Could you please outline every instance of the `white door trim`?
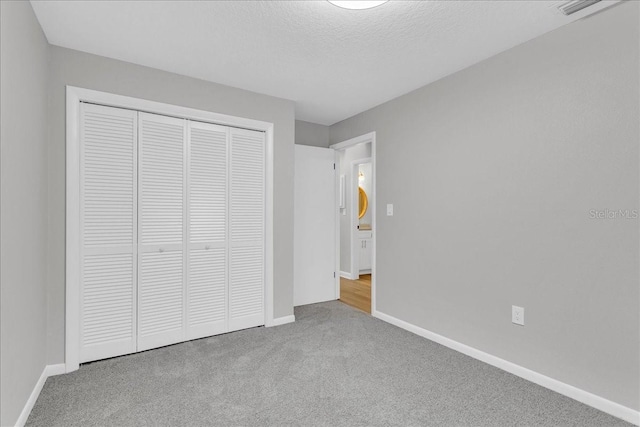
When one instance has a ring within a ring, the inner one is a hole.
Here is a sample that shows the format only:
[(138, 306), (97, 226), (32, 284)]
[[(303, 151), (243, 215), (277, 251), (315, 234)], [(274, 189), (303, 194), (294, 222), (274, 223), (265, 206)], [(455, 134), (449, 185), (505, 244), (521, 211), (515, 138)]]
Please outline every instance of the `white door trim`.
[(80, 102), (85, 102), (170, 116), (228, 126), (265, 132), (266, 148), (266, 178), (265, 182), (266, 192), (265, 275), (265, 326), (274, 326), (273, 307), (273, 194), (274, 123), (272, 123), (146, 100), (71, 86), (66, 86), (66, 250), (65, 349), (65, 372), (77, 370), (79, 366), (79, 316), (80, 302), (79, 298), (80, 284), (79, 276), (80, 232), (80, 136), (79, 132), (80, 120)]
[[(376, 271), (377, 236), (378, 232), (377, 221), (377, 197), (376, 190), (377, 186), (376, 157), (376, 132), (375, 131), (359, 136), (329, 146), (337, 151), (345, 149), (361, 143), (371, 142), (371, 148), (372, 180), (372, 196), (373, 200), (372, 207), (372, 226), (373, 230), (372, 245), (372, 264), (371, 305), (371, 313), (374, 317), (377, 313), (376, 304), (377, 276)], [(340, 224), (338, 220), (336, 225), (337, 229), (337, 240), (339, 243), (340, 235)], [(338, 251), (338, 257), (340, 256)], [(338, 285), (339, 287), (339, 278)], [(353, 264), (352, 269), (353, 272)]]
[(334, 220), (336, 229), (334, 234), (335, 244), (334, 278), (335, 280), (335, 299), (340, 300), (340, 281), (342, 274), (340, 267), (340, 203), (341, 191), (339, 155), (338, 151), (334, 149), (334, 162), (335, 184), (335, 201), (334, 205), (335, 211), (335, 216)]

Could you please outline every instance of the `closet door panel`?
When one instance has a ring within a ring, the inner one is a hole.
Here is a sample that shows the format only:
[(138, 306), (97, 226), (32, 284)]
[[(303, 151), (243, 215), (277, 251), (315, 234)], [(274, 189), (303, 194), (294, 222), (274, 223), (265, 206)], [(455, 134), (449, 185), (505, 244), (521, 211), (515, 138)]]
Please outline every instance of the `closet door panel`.
[(190, 122), (189, 127), (189, 157), (190, 161), (189, 166), (189, 234), (191, 243), (213, 243), (224, 244), (227, 240), (227, 180), (228, 128), (197, 122)]
[(141, 351), (177, 342), (182, 341), (184, 336), (183, 329), (183, 254), (181, 250), (158, 252), (148, 252), (140, 254), (139, 276), (140, 280), (139, 293), (139, 319), (138, 328), (139, 334), (138, 351)]
[(80, 363), (130, 353), (136, 350), (135, 306), (136, 302), (136, 161), (137, 113), (133, 111), (81, 103), (80, 154), (81, 243), (80, 354)]
[(263, 132), (252, 131), (232, 128), (230, 132), (230, 165), (231, 169), (230, 178), (230, 231), (231, 237), (229, 295), (229, 330), (235, 330), (264, 325), (264, 265), (265, 181), (265, 138)]
[(227, 282), (226, 263), (227, 259), (226, 248), (218, 248), (216, 249), (191, 249), (189, 256), (189, 281), (187, 315), (188, 320), (187, 339), (193, 339), (227, 332)]
[(183, 244), (184, 190), (184, 156), (185, 124), (184, 120), (148, 114), (140, 112), (140, 241), (142, 245)]
[(132, 254), (115, 253), (100, 255), (84, 255), (83, 260), (82, 321), (81, 334), (82, 338), (81, 357), (81, 362), (101, 359), (134, 352), (136, 350), (135, 343), (134, 303), (135, 299), (134, 260)]
[(187, 338), (192, 339), (227, 332), (227, 303), (228, 201), (228, 128), (200, 122), (189, 122), (189, 168), (188, 185), (189, 201), (187, 299)]
[(240, 246), (232, 248), (231, 255), (230, 310), (231, 314), (230, 318), (231, 330), (235, 330), (264, 325), (263, 303), (264, 287), (264, 268), (263, 264), (264, 252), (262, 247), (250, 246), (245, 247)]
[(138, 351), (170, 344), (184, 340), (185, 334), (185, 290), (185, 254), (183, 240), (185, 236), (185, 184), (186, 124), (185, 120), (139, 112), (139, 201), (138, 216), (139, 238), (138, 325)]

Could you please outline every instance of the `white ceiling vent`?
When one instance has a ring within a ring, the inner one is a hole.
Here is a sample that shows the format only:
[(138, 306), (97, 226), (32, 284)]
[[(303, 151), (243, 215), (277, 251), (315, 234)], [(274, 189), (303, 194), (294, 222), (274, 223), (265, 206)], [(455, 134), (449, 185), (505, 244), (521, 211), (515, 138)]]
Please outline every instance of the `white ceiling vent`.
[(565, 0), (561, 1), (550, 2), (550, 7), (554, 10), (556, 14), (577, 19), (581, 19), (607, 8), (620, 2), (621, 0)]
[(563, 4), (558, 7), (561, 12), (567, 16), (577, 12), (595, 4), (600, 2), (602, 0), (574, 0)]

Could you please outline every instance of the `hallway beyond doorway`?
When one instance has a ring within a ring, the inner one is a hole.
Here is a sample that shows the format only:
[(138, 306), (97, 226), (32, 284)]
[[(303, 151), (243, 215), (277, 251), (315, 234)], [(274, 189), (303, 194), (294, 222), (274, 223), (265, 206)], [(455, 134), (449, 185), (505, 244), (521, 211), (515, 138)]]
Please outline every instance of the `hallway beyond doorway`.
[(340, 301), (348, 305), (363, 311), (367, 313), (371, 314), (371, 274), (362, 274), (359, 279), (355, 280), (340, 278)]

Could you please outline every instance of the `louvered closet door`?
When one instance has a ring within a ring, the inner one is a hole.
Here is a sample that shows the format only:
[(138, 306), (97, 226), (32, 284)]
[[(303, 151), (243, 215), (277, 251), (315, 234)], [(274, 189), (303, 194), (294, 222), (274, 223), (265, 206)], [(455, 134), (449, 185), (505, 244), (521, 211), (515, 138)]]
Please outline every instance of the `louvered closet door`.
[(227, 305), (228, 201), (228, 128), (199, 122), (189, 122), (188, 139), (189, 143), (188, 208), (189, 213), (188, 234), (187, 286), (187, 340), (227, 332)]
[(183, 245), (185, 230), (185, 178), (186, 124), (185, 120), (139, 112), (139, 194), (138, 225), (139, 229), (138, 314), (138, 347), (139, 351), (183, 341), (185, 337), (185, 298), (184, 294), (185, 256)]
[(80, 223), (81, 242), (80, 259), (80, 363), (136, 352), (136, 262), (136, 162), (137, 112), (82, 103), (80, 107), (80, 198), (81, 202)]
[(230, 128), (230, 164), (231, 168), (230, 179), (230, 233), (231, 237), (229, 295), (229, 327), (231, 331), (257, 326), (264, 324), (264, 271), (265, 261), (264, 257), (265, 207), (265, 134), (261, 132)]

